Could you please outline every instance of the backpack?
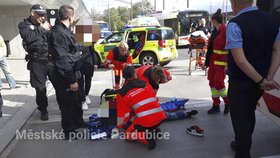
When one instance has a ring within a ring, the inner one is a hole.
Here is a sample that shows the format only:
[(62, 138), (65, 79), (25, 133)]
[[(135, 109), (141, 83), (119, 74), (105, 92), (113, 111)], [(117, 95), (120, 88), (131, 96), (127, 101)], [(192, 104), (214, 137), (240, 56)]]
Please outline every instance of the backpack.
[(166, 103), (161, 103), (160, 105), (163, 110), (167, 112), (173, 112), (180, 109), (184, 109), (184, 107), (185, 103), (190, 99), (179, 100), (176, 98), (172, 98), (171, 101), (165, 102)]

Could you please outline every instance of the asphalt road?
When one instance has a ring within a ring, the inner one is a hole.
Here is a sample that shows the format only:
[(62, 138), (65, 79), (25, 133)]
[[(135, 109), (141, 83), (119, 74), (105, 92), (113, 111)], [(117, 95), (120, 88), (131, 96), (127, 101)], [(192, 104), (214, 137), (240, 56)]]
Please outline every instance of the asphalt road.
[[(162, 131), (171, 134), (169, 139), (159, 141), (155, 150), (149, 151), (146, 146), (136, 142), (129, 142), (122, 140), (107, 140), (91, 141), (87, 139), (83, 139), (70, 141), (60, 140), (59, 135), (61, 131), (60, 120), (60, 112), (55, 99), (54, 90), (49, 95), (49, 110), (50, 120), (46, 122), (39, 121), (39, 112), (35, 111), (31, 118), (30, 118), (22, 129), (18, 131), (18, 135), (2, 155), (2, 157), (13, 158), (29, 158), (33, 157), (48, 158), (60, 158), (64, 157), (71, 158), (88, 158), (92, 157), (97, 158), (107, 158), (111, 157), (118, 158), (175, 158), (179, 157), (208, 158), (230, 158), (234, 157), (234, 152), (229, 148), (229, 144), (233, 138), (233, 132), (229, 115), (220, 114), (209, 116), (206, 111), (210, 108), (211, 104), (210, 91), (204, 71), (200, 70), (194, 71), (191, 76), (188, 73), (188, 58), (187, 49), (178, 49), (179, 55), (176, 60), (165, 66), (171, 73), (173, 77), (172, 81), (165, 84), (161, 85), (158, 94), (160, 102), (167, 101), (174, 97), (181, 99), (190, 98), (189, 103), (185, 106), (187, 110), (196, 109), (200, 113), (190, 119), (167, 122), (162, 124)], [(257, 112), (257, 122), (254, 143), (252, 147), (252, 157), (260, 157), (280, 154), (279, 148), (280, 136), (280, 129), (261, 114)], [(95, 72), (90, 93), (92, 102), (89, 106), (89, 110), (84, 112), (84, 118), (87, 120), (90, 115), (95, 112), (99, 106), (99, 96), (104, 89), (111, 87), (111, 71), (103, 69)], [(205, 129), (205, 137), (197, 137), (186, 134), (185, 129), (192, 125), (198, 125)], [(49, 139), (44, 133), (53, 133), (58, 133), (58, 135)], [(23, 137), (25, 133), (30, 133), (29, 137)], [(33, 134), (37, 132), (38, 138)]]

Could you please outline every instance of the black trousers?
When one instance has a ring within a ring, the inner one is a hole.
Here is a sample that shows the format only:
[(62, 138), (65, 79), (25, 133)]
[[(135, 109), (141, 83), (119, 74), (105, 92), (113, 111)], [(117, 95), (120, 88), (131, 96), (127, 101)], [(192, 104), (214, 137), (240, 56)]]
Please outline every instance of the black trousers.
[(252, 135), (254, 130), (255, 124), (255, 114), (256, 106), (263, 92), (257, 84), (251, 81), (231, 79), (229, 81), (228, 98), (229, 96), (230, 111), (232, 123), (235, 135), (235, 139), (237, 147), (236, 155), (235, 158), (250, 158), (250, 150), (252, 142)]
[(39, 60), (37, 61), (29, 61), (28, 64), (28, 68), (30, 71), (30, 82), (31, 86), (35, 88), (36, 92), (36, 102), (38, 106), (38, 110), (42, 112), (46, 112), (47, 111), (48, 101), (47, 95), (46, 92), (47, 92), (46, 87), (46, 82), (48, 78), (50, 80), (53, 85), (56, 79), (55, 78), (54, 66), (52, 62), (47, 60)]
[(61, 111), (61, 124), (63, 129), (65, 133), (75, 131), (75, 127), (80, 124), (84, 123), (83, 116), (82, 118), (83, 113), (82, 108), (82, 104), (81, 87), (79, 82), (79, 90), (74, 92), (69, 90), (69, 86), (70, 86), (64, 78), (64, 77), (57, 73), (56, 92), (57, 101), (59, 105), (59, 107)]
[(147, 131), (152, 131), (156, 129), (160, 126), (161, 123), (158, 124), (151, 127), (145, 127), (138, 124), (134, 125), (134, 128), (138, 130), (139, 132), (149, 130)]
[(85, 97), (86, 96), (88, 95), (90, 90), (91, 86), (92, 75), (84, 74), (82, 78), (81, 79), (80, 83), (82, 88), (83, 88), (81, 94), (82, 92), (82, 101), (85, 101), (86, 100)]
[(85, 86), (84, 87), (85, 91), (85, 95), (88, 95), (91, 87), (92, 75), (85, 74), (84, 77)]

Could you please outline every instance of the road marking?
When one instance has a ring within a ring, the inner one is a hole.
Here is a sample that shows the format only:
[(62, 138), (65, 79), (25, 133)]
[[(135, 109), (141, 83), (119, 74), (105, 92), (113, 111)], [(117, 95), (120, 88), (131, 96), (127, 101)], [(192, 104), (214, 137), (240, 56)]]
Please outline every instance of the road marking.
[[(38, 116), (40, 115), (33, 115), (32, 119), (31, 117), (30, 120), (26, 123), (29, 125), (40, 124), (51, 123), (56, 122), (60, 122), (61, 120), (61, 115), (51, 115), (51, 113), (49, 113), (49, 120), (45, 121), (40, 120)], [(96, 113), (97, 113), (98, 108), (92, 108), (88, 109), (89, 110), (83, 112), (83, 117), (86, 122), (88, 122), (89, 117), (93, 114)]]

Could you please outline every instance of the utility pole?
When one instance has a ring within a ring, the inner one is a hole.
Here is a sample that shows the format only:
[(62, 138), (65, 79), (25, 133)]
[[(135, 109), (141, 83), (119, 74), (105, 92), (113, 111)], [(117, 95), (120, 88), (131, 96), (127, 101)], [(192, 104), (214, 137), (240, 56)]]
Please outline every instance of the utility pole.
[(187, 8), (189, 8), (189, 0), (187, 0)]
[(212, 14), (212, 0), (210, 0), (210, 14)]
[(110, 17), (110, 13), (109, 2), (108, 4), (108, 22), (111, 29), (112, 30), (111, 22)]
[(226, 0), (226, 19), (225, 20), (227, 24), (228, 16), (228, 9), (227, 11), (228, 5), (228, 0)]
[(130, 10), (131, 14), (131, 21), (133, 18), (133, 5), (132, 0), (131, 1), (131, 12)]
[(156, 11), (156, 0), (154, 0), (154, 11)]
[(163, 0), (163, 10), (165, 10), (165, 0)]

